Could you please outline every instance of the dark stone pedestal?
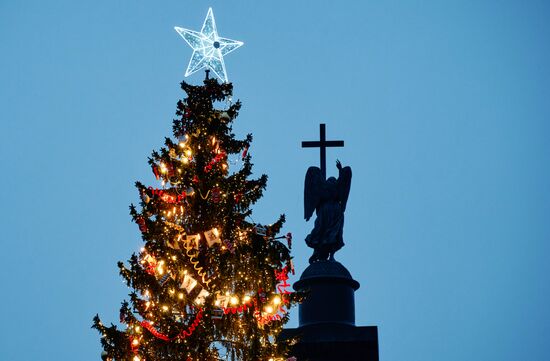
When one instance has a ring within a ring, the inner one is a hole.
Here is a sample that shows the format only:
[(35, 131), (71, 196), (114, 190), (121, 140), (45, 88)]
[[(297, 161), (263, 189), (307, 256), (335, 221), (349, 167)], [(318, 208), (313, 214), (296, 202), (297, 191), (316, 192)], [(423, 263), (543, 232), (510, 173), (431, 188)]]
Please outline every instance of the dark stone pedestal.
[(298, 336), (299, 342), (293, 346), (291, 355), (296, 356), (299, 361), (378, 361), (378, 335), (376, 326), (355, 327), (355, 315), (354, 292), (360, 287), (359, 283), (352, 278), (348, 270), (341, 263), (334, 261), (324, 261), (311, 264), (303, 273), (300, 279), (293, 286), (295, 290), (308, 292), (306, 299), (299, 307), (299, 327), (294, 329), (285, 329), (281, 334), (282, 340)]

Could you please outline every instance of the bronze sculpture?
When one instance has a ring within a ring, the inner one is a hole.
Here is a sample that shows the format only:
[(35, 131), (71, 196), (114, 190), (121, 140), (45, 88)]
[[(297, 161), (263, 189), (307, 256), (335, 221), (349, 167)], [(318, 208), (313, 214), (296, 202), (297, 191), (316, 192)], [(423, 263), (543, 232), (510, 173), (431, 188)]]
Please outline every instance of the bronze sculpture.
[(317, 217), (315, 221), (313, 229), (305, 240), (307, 245), (315, 250), (309, 260), (310, 264), (317, 261), (328, 260), (334, 261), (334, 253), (344, 246), (343, 237), (344, 215), (351, 185), (352, 172), (350, 166), (342, 167), (340, 161), (336, 161), (336, 165), (339, 171), (339, 178), (331, 177), (325, 180), (325, 177), (320, 167), (309, 167), (306, 174), (304, 192), (304, 216), (307, 222), (311, 217), (315, 209)]

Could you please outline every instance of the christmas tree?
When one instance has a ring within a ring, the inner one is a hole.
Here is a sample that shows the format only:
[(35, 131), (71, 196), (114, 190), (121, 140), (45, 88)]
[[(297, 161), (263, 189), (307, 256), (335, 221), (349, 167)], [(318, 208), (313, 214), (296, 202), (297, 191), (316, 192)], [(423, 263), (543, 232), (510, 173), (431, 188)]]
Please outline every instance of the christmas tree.
[(248, 150), (253, 139), (250, 134), (240, 141), (233, 133), (232, 126), (241, 106), (239, 101), (231, 103), (233, 85), (208, 78), (208, 71), (203, 86), (194, 86), (182, 81), (181, 86), (188, 96), (177, 104), (177, 117), (173, 122), (173, 138), (166, 138), (164, 147), (152, 153), (149, 163), (155, 176), (160, 182), (159, 189), (135, 182), (141, 198), (140, 207), (130, 206), (131, 217), (139, 227), (145, 245), (138, 254), (134, 253), (126, 264), (119, 262), (120, 273), (132, 291), (120, 310), (120, 321), (124, 327), (105, 326), (96, 315), (93, 326), (102, 334), (103, 360), (248, 360), (284, 360), (287, 345), (277, 341), (277, 336), (288, 319), (288, 309), (298, 298), (289, 291), (288, 275), (293, 269), (290, 252), (292, 235), (278, 236), (285, 219), (283, 214), (274, 224), (266, 225), (252, 222), (250, 206), (261, 198), (267, 182), (266, 174), (252, 180), (251, 156)]

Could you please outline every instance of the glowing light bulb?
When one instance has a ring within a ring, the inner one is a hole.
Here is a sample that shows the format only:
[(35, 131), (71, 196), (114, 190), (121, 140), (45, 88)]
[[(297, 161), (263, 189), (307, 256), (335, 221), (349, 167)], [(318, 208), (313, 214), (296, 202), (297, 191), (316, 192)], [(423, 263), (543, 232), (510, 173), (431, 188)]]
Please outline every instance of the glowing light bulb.
[(265, 309), (266, 312), (271, 314), (273, 312), (273, 308), (270, 306), (266, 306)]
[(238, 304), (238, 300), (239, 301), (237, 297), (233, 296), (230, 299), (231, 304), (234, 305)]
[(141, 361), (140, 357), (136, 355), (135, 357), (134, 355), (133, 361)]
[(179, 293), (178, 296), (179, 299), (183, 299), (184, 297), (183, 293)]
[(164, 305), (165, 306), (162, 306), (163, 311), (166, 311), (164, 312), (168, 311), (168, 306)]
[(244, 297), (244, 302), (248, 302), (251, 298), (251, 297), (247, 295), (247, 296)]
[(179, 142), (179, 146), (182, 148), (184, 148), (185, 145), (189, 138), (189, 137), (187, 134), (183, 137), (185, 138), (180, 138)]
[(185, 152), (185, 154), (188, 156), (186, 157), (191, 157), (192, 155), (192, 151), (191, 149), (187, 149)]
[(275, 296), (275, 298), (273, 300), (273, 304), (275, 305), (279, 305), (281, 302), (281, 300), (279, 296)]
[(137, 346), (139, 343), (138, 339), (133, 339), (132, 344), (135, 346)]

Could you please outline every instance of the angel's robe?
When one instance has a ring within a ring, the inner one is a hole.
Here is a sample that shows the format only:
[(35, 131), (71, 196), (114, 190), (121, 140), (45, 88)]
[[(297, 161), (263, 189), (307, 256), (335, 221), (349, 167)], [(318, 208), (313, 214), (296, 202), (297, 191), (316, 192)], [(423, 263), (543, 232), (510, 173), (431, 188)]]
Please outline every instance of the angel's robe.
[(326, 186), (321, 193), (319, 205), (316, 210), (316, 218), (313, 229), (307, 237), (305, 241), (308, 246), (324, 253), (329, 252), (333, 253), (342, 248), (344, 244), (343, 239), (344, 213), (343, 208), (338, 198), (338, 192), (336, 179), (332, 177), (326, 181)]

